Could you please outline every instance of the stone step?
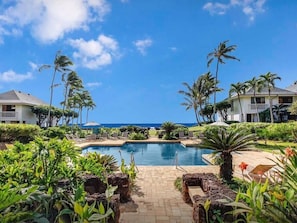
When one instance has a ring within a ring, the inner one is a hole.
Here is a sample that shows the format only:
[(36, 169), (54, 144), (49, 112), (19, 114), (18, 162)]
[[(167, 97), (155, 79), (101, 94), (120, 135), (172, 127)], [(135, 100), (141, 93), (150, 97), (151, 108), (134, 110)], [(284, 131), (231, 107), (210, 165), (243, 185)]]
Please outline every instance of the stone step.
[(192, 203), (194, 203), (193, 198), (194, 194), (195, 195), (205, 196), (205, 194), (200, 186), (188, 186), (189, 195), (192, 201)]

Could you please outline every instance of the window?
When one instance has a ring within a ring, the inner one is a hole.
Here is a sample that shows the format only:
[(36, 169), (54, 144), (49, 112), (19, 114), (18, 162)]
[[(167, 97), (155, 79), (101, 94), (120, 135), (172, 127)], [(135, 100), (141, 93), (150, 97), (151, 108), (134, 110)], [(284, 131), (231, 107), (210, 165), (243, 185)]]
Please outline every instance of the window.
[(2, 105), (2, 111), (15, 111), (15, 105)]
[[(251, 97), (251, 104), (257, 104), (255, 103), (260, 104), (265, 104), (265, 97)], [(254, 100), (255, 99), (257, 100)]]
[(286, 96), (284, 97), (279, 97), (279, 104), (288, 103), (290, 103), (290, 105), (293, 101), (293, 97), (289, 96), (291, 97)]

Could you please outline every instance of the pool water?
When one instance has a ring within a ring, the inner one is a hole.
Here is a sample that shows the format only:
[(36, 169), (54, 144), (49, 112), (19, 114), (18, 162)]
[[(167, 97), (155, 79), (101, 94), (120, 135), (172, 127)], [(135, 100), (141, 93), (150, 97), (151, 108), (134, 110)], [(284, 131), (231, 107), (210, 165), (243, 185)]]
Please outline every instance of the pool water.
[[(127, 143), (122, 146), (90, 146), (83, 149), (82, 153), (85, 154), (91, 152), (97, 152), (103, 154), (113, 155), (117, 159), (119, 166), (122, 158), (124, 159), (126, 164), (130, 164), (131, 158), (135, 161), (136, 165), (153, 166), (172, 165), (176, 165), (176, 159), (177, 161), (177, 165), (207, 165), (207, 163), (203, 161), (202, 154), (207, 154), (212, 153), (212, 150), (200, 148), (192, 147), (186, 147), (179, 143)], [(130, 155), (133, 154), (133, 156)]]

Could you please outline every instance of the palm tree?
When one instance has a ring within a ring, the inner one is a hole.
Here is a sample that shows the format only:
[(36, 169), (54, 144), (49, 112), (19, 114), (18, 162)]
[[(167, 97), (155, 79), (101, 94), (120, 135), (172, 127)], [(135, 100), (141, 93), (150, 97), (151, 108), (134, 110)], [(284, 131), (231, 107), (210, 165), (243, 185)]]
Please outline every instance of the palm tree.
[(245, 122), (244, 117), (241, 103), (240, 96), (241, 94), (245, 94), (245, 91), (247, 87), (245, 83), (238, 82), (235, 84), (231, 84), (231, 89), (230, 87), (229, 94), (231, 98), (232, 93), (236, 93), (237, 95), (238, 100), (239, 102), (241, 114), (241, 121)]
[(65, 109), (69, 109), (68, 100), (69, 97), (72, 97), (74, 91), (80, 90), (83, 89), (83, 86), (81, 78), (79, 77), (75, 71), (72, 71), (68, 73), (64, 73), (62, 76), (62, 80), (64, 83), (64, 101), (60, 102), (63, 106), (63, 114), (62, 125), (64, 122), (64, 115)]
[[(227, 40), (225, 41), (220, 43), (218, 47), (212, 52), (207, 55), (207, 59), (209, 59), (207, 63), (207, 66), (208, 68), (215, 58), (217, 59), (216, 67), (215, 82), (215, 86), (217, 86), (218, 82), (218, 78), (219, 64), (225, 64), (224, 60), (222, 59), (227, 59), (238, 60), (239, 62), (239, 59), (233, 56), (227, 54), (235, 50), (237, 46), (236, 45), (226, 46), (229, 40)], [(214, 121), (217, 121), (215, 120), (216, 110), (216, 91), (214, 91)]]
[(274, 119), (273, 115), (272, 106), (271, 91), (275, 86), (275, 80), (281, 80), (281, 78), (276, 74), (269, 72), (268, 73), (261, 75), (260, 74), (260, 78), (262, 78), (263, 82), (268, 89), (269, 99), (270, 115), (271, 123), (274, 123)]
[[(192, 87), (187, 83), (183, 83), (184, 87), (185, 85), (188, 91), (181, 90), (177, 93), (183, 94), (185, 97), (186, 102), (185, 102), (180, 105), (186, 106), (186, 110), (193, 108), (195, 112), (195, 116), (197, 121), (197, 124), (200, 124), (199, 115), (199, 109), (202, 110), (204, 105), (208, 99), (210, 94), (216, 89), (214, 85), (214, 76), (213, 78), (210, 72), (209, 72), (199, 76), (195, 82), (193, 83)], [(204, 121), (204, 116), (202, 116), (202, 117)]]
[(164, 138), (168, 140), (171, 139), (172, 139), (172, 132), (177, 128), (176, 124), (166, 121), (168, 122), (164, 122), (161, 126), (161, 128), (165, 131), (165, 135)]
[(200, 145), (202, 148), (206, 148), (214, 150), (214, 154), (220, 154), (220, 159), (221, 157), (222, 162), (220, 166), (220, 174), (219, 172), (220, 177), (228, 182), (232, 181), (233, 173), (233, 165), (232, 152), (237, 151), (243, 150), (247, 148), (253, 144), (255, 138), (255, 134), (247, 134), (246, 130), (240, 129), (242, 130), (236, 129), (229, 130), (224, 127), (219, 127), (217, 130), (213, 129), (210, 131), (205, 132), (204, 136)]
[(272, 108), (273, 114), (275, 114), (277, 118), (278, 123), (279, 122), (282, 122), (283, 120), (283, 116), (287, 114), (288, 109), (288, 105), (280, 104), (276, 105), (273, 105)]
[(257, 116), (257, 121), (259, 122), (260, 120), (258, 108), (257, 103), (256, 96), (256, 92), (260, 92), (263, 86), (263, 80), (259, 78), (258, 80), (256, 77), (254, 77), (250, 80), (246, 81), (247, 86), (251, 88), (253, 91), (253, 103), (255, 104)]
[(187, 111), (188, 110), (193, 109), (194, 111), (196, 120), (198, 125), (200, 125), (200, 123), (198, 111), (198, 105), (199, 107), (197, 96), (198, 93), (197, 92), (196, 84), (194, 83), (191, 87), (188, 83), (184, 82), (185, 83), (181, 83), (187, 88), (187, 91), (183, 90), (177, 92), (184, 95), (185, 102), (181, 103), (181, 105), (185, 106)]
[(58, 51), (55, 57), (54, 64), (52, 65), (47, 65), (49, 64), (42, 65), (39, 69), (39, 71), (42, 71), (44, 69), (53, 68), (54, 72), (53, 73), (52, 81), (50, 87), (50, 101), (48, 114), (47, 121), (47, 126), (51, 126), (51, 124), (52, 124), (50, 120), (52, 103), (53, 97), (53, 91), (54, 87), (59, 86), (56, 84), (54, 84), (56, 73), (58, 72), (62, 73), (69, 72), (70, 70), (68, 67), (71, 65), (73, 65), (72, 61), (66, 56), (65, 55), (61, 55), (61, 53), (62, 52)]
[(87, 100), (85, 104), (86, 110), (87, 108), (86, 117), (86, 122), (88, 122), (88, 118), (89, 110), (92, 109), (93, 110), (96, 106), (96, 105), (92, 99), (90, 95), (89, 99), (88, 97)]

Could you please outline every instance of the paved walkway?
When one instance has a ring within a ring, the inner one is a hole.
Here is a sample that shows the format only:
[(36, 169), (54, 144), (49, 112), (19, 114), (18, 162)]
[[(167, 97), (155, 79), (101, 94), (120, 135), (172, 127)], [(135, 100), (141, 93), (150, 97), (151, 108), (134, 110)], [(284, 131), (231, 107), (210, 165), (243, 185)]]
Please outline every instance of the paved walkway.
[[(175, 166), (138, 166), (138, 171), (135, 187), (132, 193), (132, 201), (121, 205), (121, 210), (120, 223), (192, 223), (192, 207), (184, 202), (181, 196), (181, 193), (175, 189), (174, 182), (176, 178), (181, 176), (186, 173), (197, 173), (210, 172), (218, 174), (219, 170), (219, 167), (214, 165), (209, 165), (205, 166), (184, 166), (176, 168)], [(242, 162), (248, 163), (250, 167), (255, 166), (258, 164), (271, 164), (275, 160), (277, 156), (267, 152), (245, 151), (244, 151), (233, 154), (234, 176), (241, 177), (241, 172), (238, 166)], [(87, 146), (89, 143), (99, 145), (120, 145), (124, 143), (124, 140), (107, 140), (109, 141), (95, 142), (88, 142), (84, 144), (80, 144), (80, 146)], [(188, 145), (197, 144), (197, 141), (189, 140), (183, 140), (182, 143)], [(206, 155), (204, 159), (211, 161), (211, 157)], [(156, 139), (152, 139), (149, 141), (156, 141)]]
[(137, 173), (136, 187), (132, 194), (132, 199), (133, 201), (126, 204), (122, 204), (121, 209), (120, 223), (192, 223), (192, 207), (184, 202), (180, 192), (175, 189), (174, 182), (177, 177), (181, 177), (184, 173), (191, 172), (211, 172), (218, 173), (218, 166), (184, 166), (177, 169), (171, 166), (149, 166), (151, 167), (140, 166), (138, 175)]

